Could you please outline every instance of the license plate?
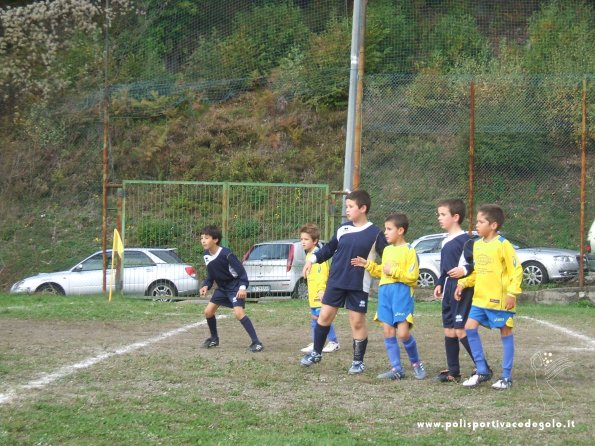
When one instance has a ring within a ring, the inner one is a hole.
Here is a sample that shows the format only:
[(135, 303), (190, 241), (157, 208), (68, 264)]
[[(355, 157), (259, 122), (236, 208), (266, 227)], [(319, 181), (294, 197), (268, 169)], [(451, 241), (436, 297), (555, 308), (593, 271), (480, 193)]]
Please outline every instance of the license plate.
[(267, 292), (270, 290), (270, 286), (266, 286), (262, 285), (264, 286), (249, 286), (248, 291), (249, 292)]

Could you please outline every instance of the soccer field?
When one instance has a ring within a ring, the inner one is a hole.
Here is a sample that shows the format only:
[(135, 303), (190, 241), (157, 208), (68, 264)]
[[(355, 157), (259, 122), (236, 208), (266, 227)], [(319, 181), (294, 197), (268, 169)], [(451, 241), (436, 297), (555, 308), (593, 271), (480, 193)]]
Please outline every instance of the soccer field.
[[(340, 311), (336, 323), (342, 349), (324, 356), (322, 362), (310, 368), (299, 367), (300, 349), (309, 342), (309, 312), (305, 301), (249, 302), (246, 308), (266, 349), (258, 354), (247, 353), (248, 337), (229, 309), (219, 311), (220, 347), (206, 351), (197, 347), (209, 335), (202, 313), (205, 304), (152, 302), (118, 297), (110, 303), (103, 297), (0, 296), (0, 300), (0, 445), (177, 445), (181, 444), (288, 445), (414, 444), (439, 445), (553, 444), (592, 445), (595, 393), (592, 377), (595, 363), (595, 308), (585, 305), (521, 306), (515, 324), (516, 351), (512, 391), (496, 392), (487, 385), (470, 390), (459, 385), (413, 380), (409, 366), (407, 379), (393, 382), (379, 381), (374, 377), (387, 368), (381, 327), (371, 322), (375, 301), (369, 314), (370, 339), (364, 376), (349, 376), (346, 372), (351, 362), (351, 340), (346, 311)], [(445, 365), (439, 303), (416, 303), (414, 335), (430, 378)], [(496, 377), (500, 371), (501, 347), (497, 331), (479, 330)], [(473, 366), (469, 358), (462, 354), (462, 369), (468, 373)]]

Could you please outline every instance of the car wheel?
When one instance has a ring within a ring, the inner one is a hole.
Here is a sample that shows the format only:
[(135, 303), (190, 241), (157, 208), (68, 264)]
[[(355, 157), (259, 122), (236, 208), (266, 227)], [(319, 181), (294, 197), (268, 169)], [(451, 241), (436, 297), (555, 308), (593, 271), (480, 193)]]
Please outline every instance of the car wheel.
[(42, 294), (53, 295), (65, 295), (65, 293), (63, 289), (58, 285), (51, 283), (45, 283), (41, 285), (36, 289), (36, 293)]
[(295, 299), (306, 299), (308, 298), (308, 294), (307, 281), (302, 278), (300, 278), (296, 284), (292, 293), (292, 298)]
[(149, 288), (148, 295), (152, 297), (156, 301), (162, 301), (167, 302), (171, 301), (173, 297), (177, 296), (177, 290), (175, 286), (169, 282), (163, 281), (152, 284)]
[(436, 275), (432, 271), (425, 269), (420, 269), (419, 275), (417, 283), (418, 287), (423, 288), (434, 288), (436, 284), (437, 280)]
[(523, 265), (523, 282), (528, 285), (539, 285), (547, 283), (549, 279), (547, 271), (544, 266), (537, 262), (528, 262)]

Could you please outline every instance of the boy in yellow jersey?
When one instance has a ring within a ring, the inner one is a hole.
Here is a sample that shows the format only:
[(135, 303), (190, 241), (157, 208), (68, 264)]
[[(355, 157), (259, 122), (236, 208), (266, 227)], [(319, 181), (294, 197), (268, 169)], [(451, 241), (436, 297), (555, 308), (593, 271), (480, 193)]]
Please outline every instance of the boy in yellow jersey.
[[(310, 270), (307, 276), (308, 295), (311, 317), (312, 339), (314, 339), (314, 333), (317, 321), (320, 314), (322, 304), (321, 301), (327, 283), (329, 272), (329, 264), (327, 261), (315, 264)], [(317, 225), (310, 223), (303, 226), (300, 230), (300, 238), (301, 244), (306, 252), (306, 257), (314, 253), (318, 250), (318, 244), (320, 237), (320, 231)], [(337, 351), (340, 347), (337, 338), (333, 324), (331, 324), (328, 336), (329, 341), (322, 351), (325, 353)], [(307, 353), (313, 352), (313, 342), (300, 351)]]
[(516, 312), (516, 300), (521, 291), (522, 267), (512, 244), (498, 233), (505, 219), (501, 208), (494, 204), (487, 204), (478, 208), (476, 227), (478, 233), (482, 238), (474, 243), (473, 255), (474, 263), (474, 271), (469, 277), (459, 279), (454, 299), (460, 299), (464, 288), (474, 286), (472, 305), (465, 327), (469, 343), (477, 369), (475, 374), (463, 382), (463, 386), (474, 387), (491, 379), (492, 373), (486, 363), (478, 328), (480, 324), (490, 328), (499, 328), (503, 348), (502, 375), (491, 387), (503, 391), (512, 387), (511, 371), (514, 357), (513, 318)]
[(409, 223), (406, 214), (390, 214), (385, 221), (385, 235), (388, 246), (383, 250), (381, 266), (373, 261), (358, 257), (352, 259), (352, 265), (364, 267), (372, 276), (381, 278), (379, 285), (377, 319), (383, 323), (384, 342), (391, 368), (387, 371), (377, 376), (378, 379), (386, 379), (395, 380), (404, 378), (405, 372), (401, 364), (399, 347), (397, 337), (403, 344), (413, 368), (414, 377), (421, 380), (425, 378), (426, 374), (423, 364), (420, 360), (415, 339), (409, 332), (413, 324), (414, 292), (419, 273), (419, 266), (416, 251), (405, 241), (404, 236), (407, 231)]

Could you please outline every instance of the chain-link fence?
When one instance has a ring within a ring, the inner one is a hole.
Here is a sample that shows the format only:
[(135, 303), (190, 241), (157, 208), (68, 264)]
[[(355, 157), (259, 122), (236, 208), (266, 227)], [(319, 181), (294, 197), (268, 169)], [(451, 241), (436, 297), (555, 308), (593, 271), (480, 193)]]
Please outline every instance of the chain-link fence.
[[(0, 161), (7, 172), (0, 177), (0, 284), (4, 288), (22, 275), (68, 267), (101, 245), (102, 150), (107, 136), (108, 182), (116, 187), (123, 179), (156, 180), (330, 184), (332, 190), (342, 190), (353, 0), (203, 0), (191, 2), (179, 0), (56, 0), (0, 9)], [(443, 2), (396, 0), (367, 1), (366, 18), (361, 185), (373, 194), (372, 220), (380, 224), (386, 213), (399, 209), (411, 214), (410, 238), (438, 230), (433, 215), (436, 202), (443, 197), (468, 197), (470, 121), (474, 117), (475, 172), (473, 203), (495, 201), (503, 205), (509, 219), (504, 228), (531, 242), (579, 249), (581, 102), (583, 80), (587, 80), (587, 157), (586, 224), (593, 220), (593, 135), (595, 52), (595, 22), (592, 2), (577, 0), (486, 1), (451, 0)], [(113, 193), (108, 203), (110, 229), (115, 226), (116, 201)], [(470, 81), (475, 82), (475, 112), (471, 113)], [(103, 121), (107, 96), (108, 127)]]

